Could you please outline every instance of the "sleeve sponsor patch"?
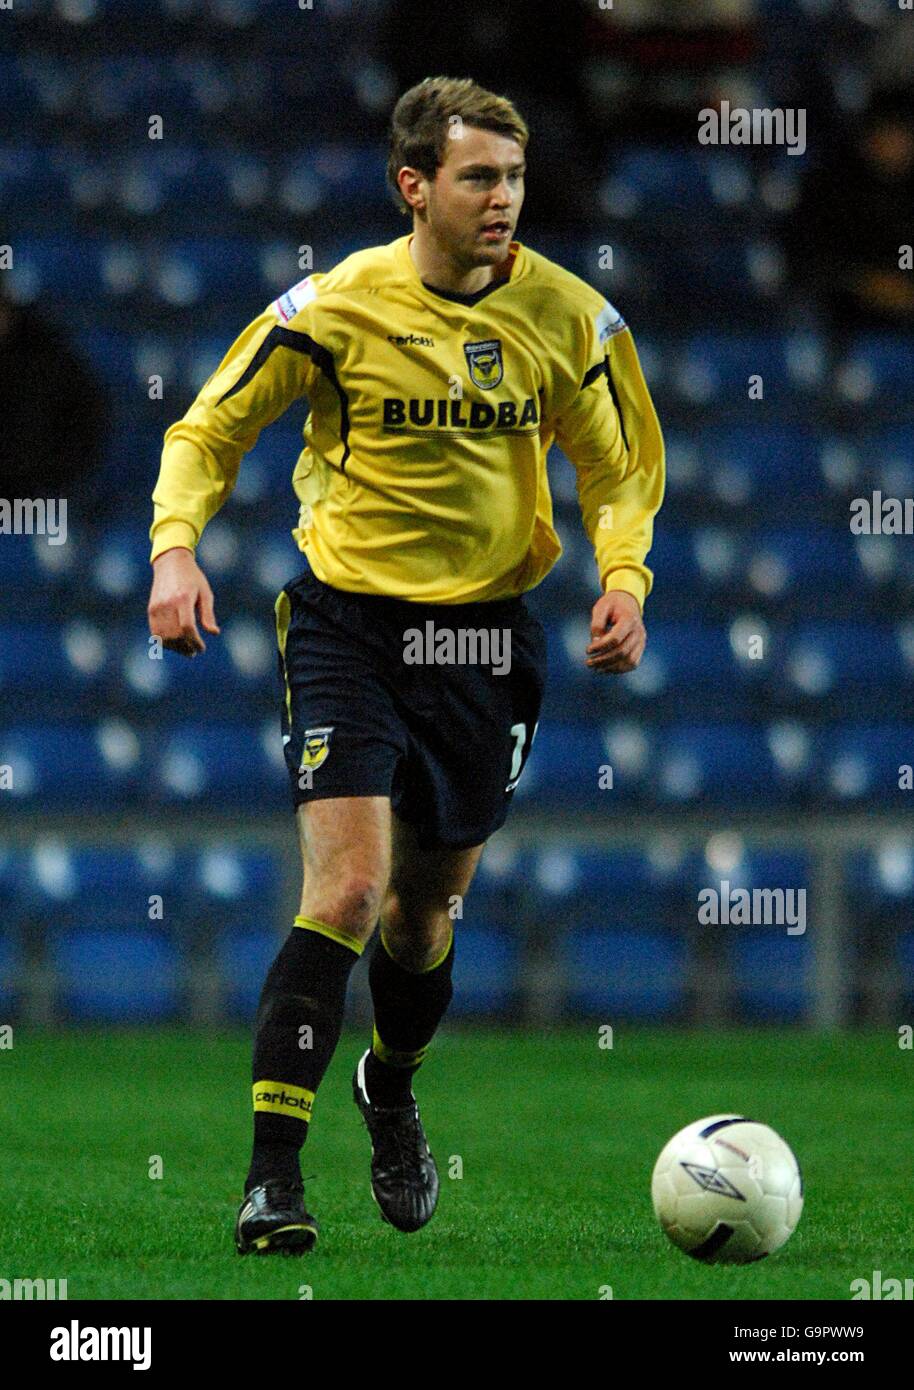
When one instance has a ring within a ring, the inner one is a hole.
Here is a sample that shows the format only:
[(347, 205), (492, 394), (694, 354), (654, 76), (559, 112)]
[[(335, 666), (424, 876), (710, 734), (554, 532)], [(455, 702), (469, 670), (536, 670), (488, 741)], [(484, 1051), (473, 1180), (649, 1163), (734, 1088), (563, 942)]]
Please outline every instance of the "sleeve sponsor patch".
[(273, 303), (273, 307), (280, 319), (284, 322), (288, 322), (308, 303), (316, 297), (316, 288), (310, 275), (296, 284)]
[(600, 344), (604, 344), (608, 339), (626, 328), (626, 323), (616, 308), (609, 301), (604, 301), (602, 310), (597, 314), (595, 321)]

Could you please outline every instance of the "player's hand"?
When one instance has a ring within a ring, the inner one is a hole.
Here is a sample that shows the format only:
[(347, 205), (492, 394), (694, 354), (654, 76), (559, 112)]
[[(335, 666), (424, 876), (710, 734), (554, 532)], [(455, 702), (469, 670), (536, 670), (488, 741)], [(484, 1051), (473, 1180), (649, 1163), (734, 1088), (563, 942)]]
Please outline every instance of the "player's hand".
[(624, 591), (608, 591), (593, 606), (591, 618), (591, 642), (587, 649), (586, 665), (598, 673), (623, 674), (635, 669), (640, 663), (646, 644), (646, 633), (638, 602), (634, 596)]
[(167, 649), (192, 657), (206, 649), (197, 626), (197, 617), (206, 632), (216, 635), (221, 631), (215, 620), (213, 594), (207, 579), (196, 563), (193, 553), (189, 549), (177, 547), (160, 554), (153, 563), (154, 578), (147, 612), (151, 634), (160, 638)]

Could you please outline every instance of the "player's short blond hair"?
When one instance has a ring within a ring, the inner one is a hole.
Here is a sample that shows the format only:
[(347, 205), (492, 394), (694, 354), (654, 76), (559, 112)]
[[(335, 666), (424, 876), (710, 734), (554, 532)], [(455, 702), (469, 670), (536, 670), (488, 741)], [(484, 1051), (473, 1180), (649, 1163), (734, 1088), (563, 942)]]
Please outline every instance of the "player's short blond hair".
[(528, 126), (511, 101), (484, 88), (469, 78), (429, 77), (412, 87), (399, 98), (391, 117), (387, 181), (401, 212), (409, 214), (410, 210), (398, 187), (397, 174), (405, 165), (417, 169), (429, 180), (433, 180), (445, 157), (449, 137), (461, 124), (495, 132), (512, 138), (525, 149), (529, 138)]

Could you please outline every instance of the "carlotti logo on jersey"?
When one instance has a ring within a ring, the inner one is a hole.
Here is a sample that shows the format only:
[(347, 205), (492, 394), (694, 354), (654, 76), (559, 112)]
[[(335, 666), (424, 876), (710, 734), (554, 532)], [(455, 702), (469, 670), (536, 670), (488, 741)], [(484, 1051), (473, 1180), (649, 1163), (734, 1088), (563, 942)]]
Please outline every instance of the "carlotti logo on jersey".
[(470, 377), (474, 384), (484, 390), (492, 389), (498, 386), (503, 378), (503, 365), (501, 340), (496, 339), (463, 344)]
[(433, 337), (411, 333), (406, 335), (395, 335), (391, 334), (387, 335), (387, 341), (396, 346), (411, 346), (434, 347), (435, 343)]

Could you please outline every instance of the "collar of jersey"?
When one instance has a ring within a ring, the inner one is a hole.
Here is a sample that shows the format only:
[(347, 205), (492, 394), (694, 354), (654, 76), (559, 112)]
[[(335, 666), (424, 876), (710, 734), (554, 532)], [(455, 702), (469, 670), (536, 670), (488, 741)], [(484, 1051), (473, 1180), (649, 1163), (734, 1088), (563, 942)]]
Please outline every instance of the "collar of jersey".
[(436, 298), (440, 298), (467, 307), (471, 307), (488, 295), (516, 281), (522, 248), (521, 244), (515, 240), (510, 243), (513, 256), (510, 275), (505, 278), (498, 278), (478, 291), (466, 295), (437, 288), (421, 279), (409, 251), (410, 233), (400, 239), (399, 253), (401, 261), (405, 264), (415, 287)]

